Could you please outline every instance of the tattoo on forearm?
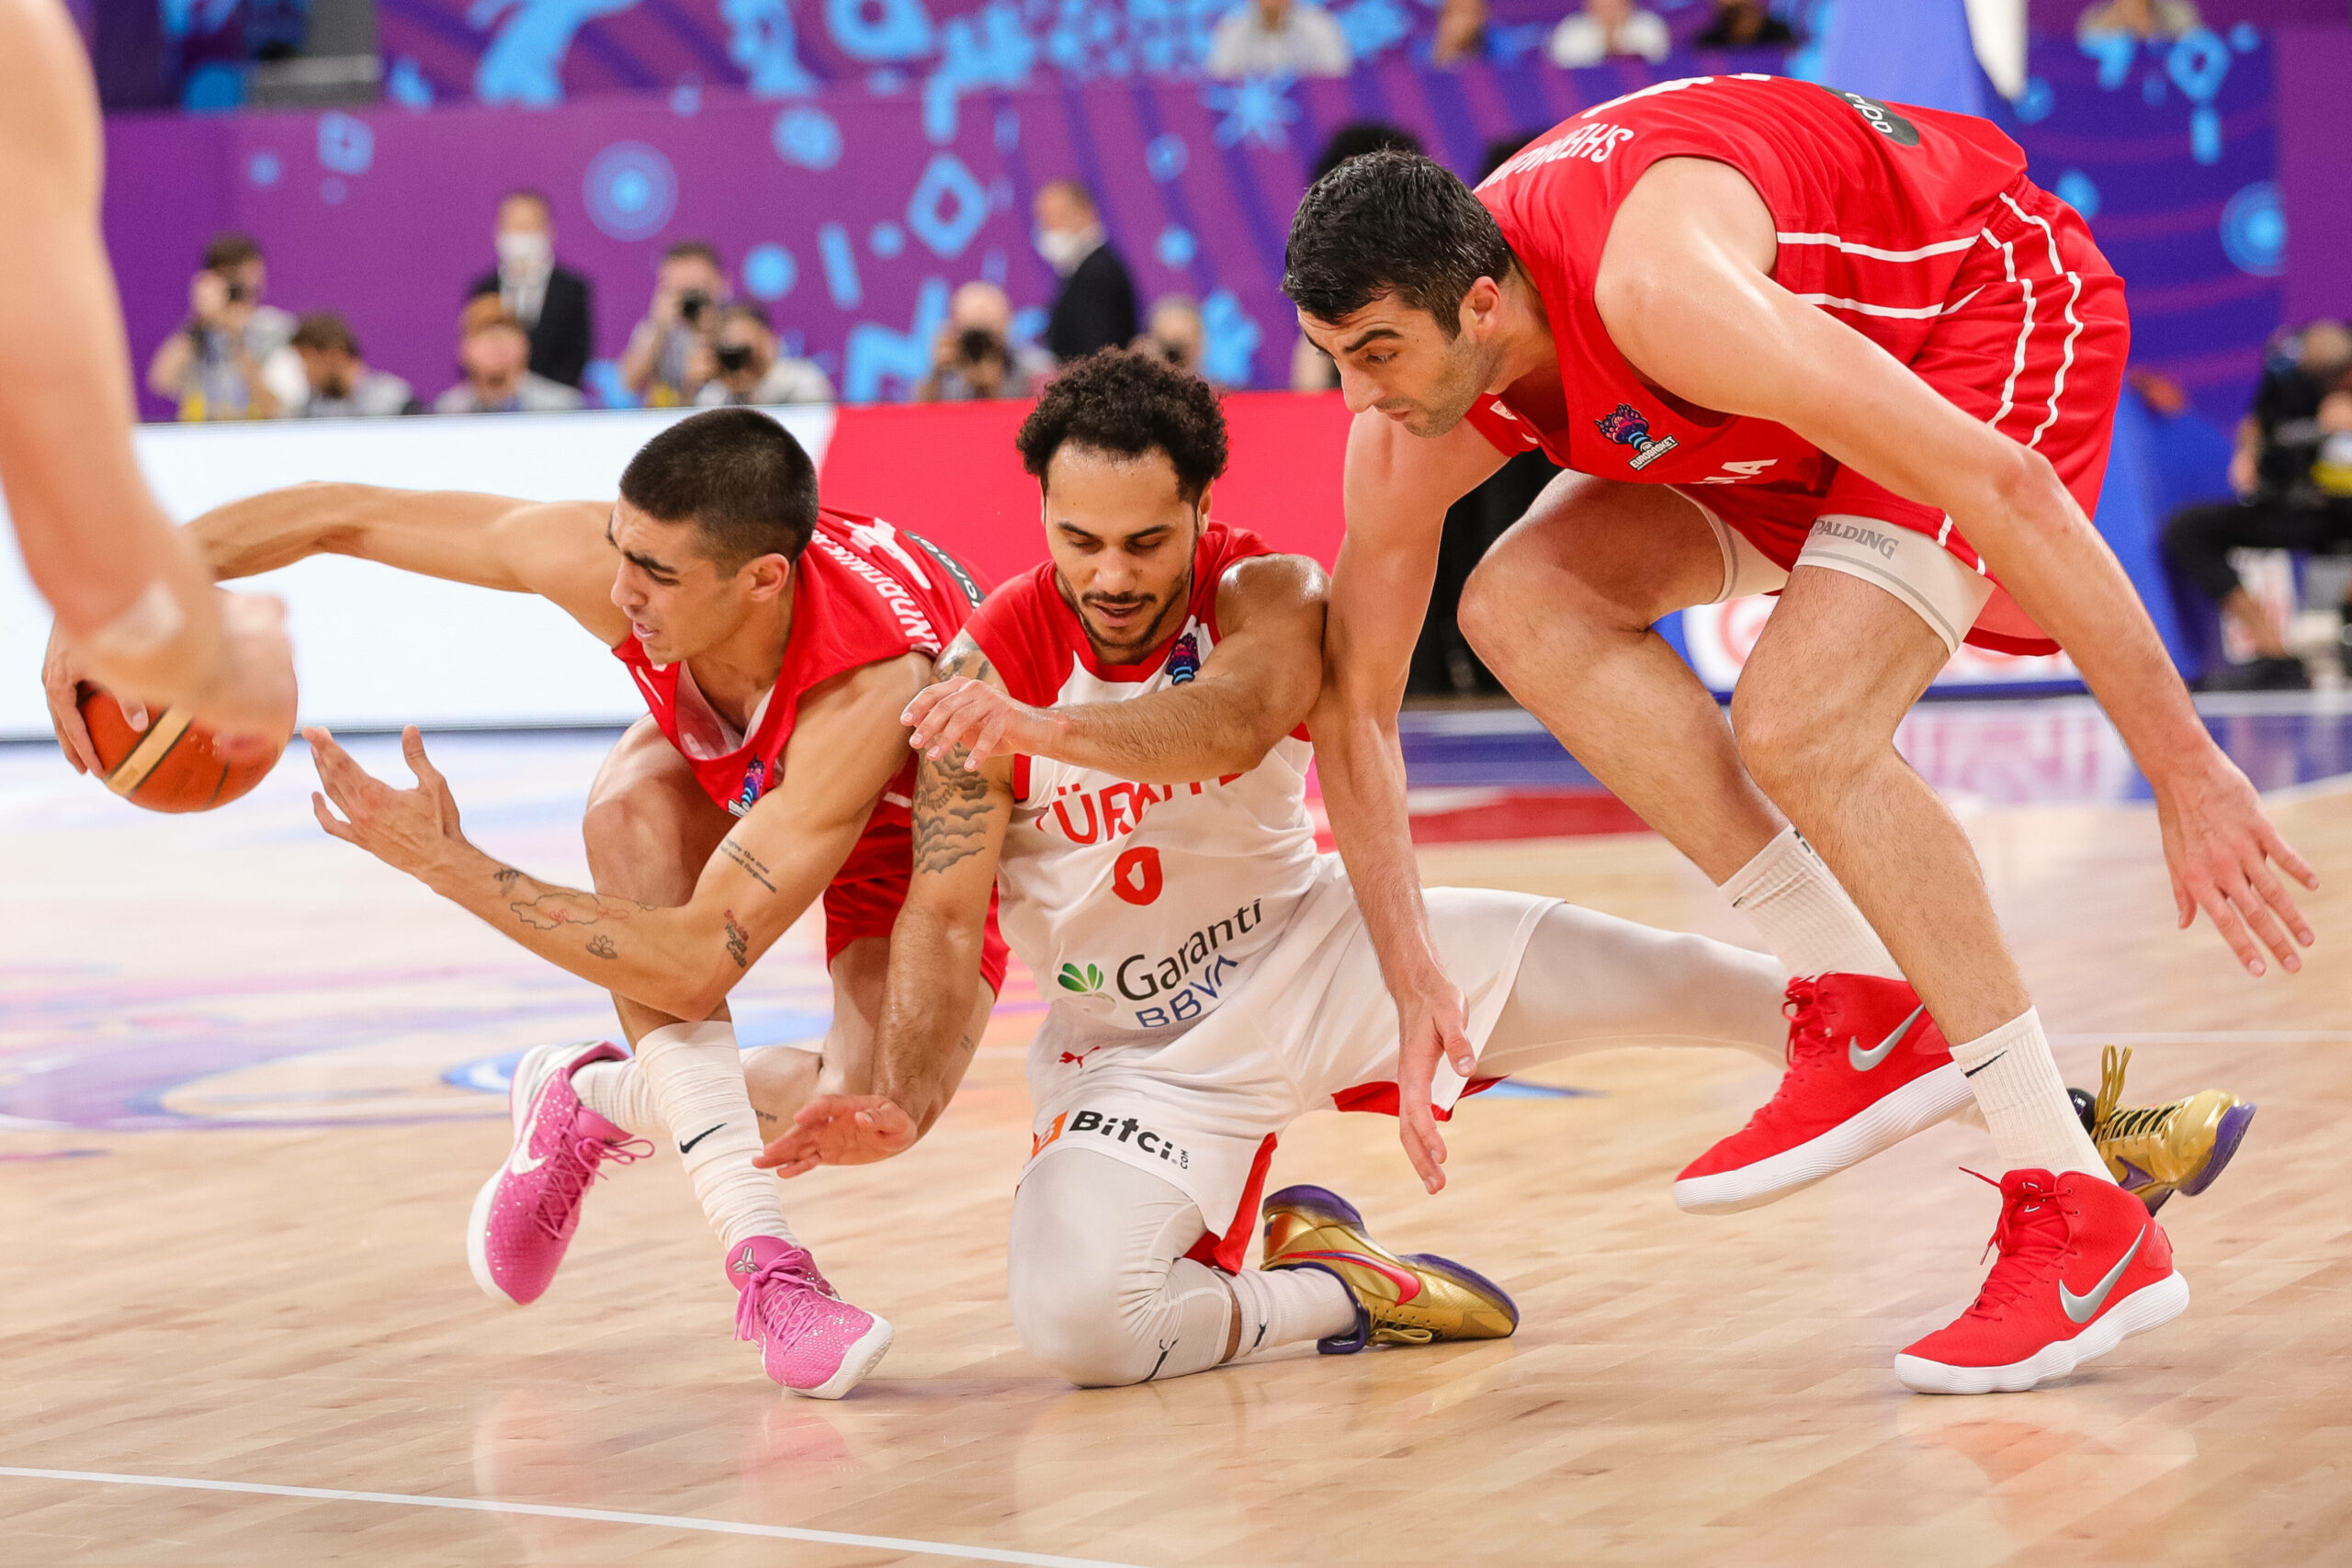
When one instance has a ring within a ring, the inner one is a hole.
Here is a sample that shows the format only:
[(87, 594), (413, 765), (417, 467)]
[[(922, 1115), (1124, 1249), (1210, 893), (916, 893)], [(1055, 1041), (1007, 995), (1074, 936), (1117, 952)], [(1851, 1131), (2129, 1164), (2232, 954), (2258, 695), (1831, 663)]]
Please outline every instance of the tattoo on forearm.
[(493, 873), (493, 879), (503, 887), (508, 886), (523, 874), (518, 869), (511, 867), (501, 867)]
[(773, 894), (776, 889), (773, 872), (730, 836), (720, 842), (719, 852), (735, 863), (755, 881)]
[(592, 938), (586, 945), (586, 950), (590, 954), (603, 959), (613, 960), (618, 957), (616, 944), (609, 935), (600, 934)]
[[(535, 930), (552, 931), (567, 925), (586, 926), (608, 919), (625, 919), (634, 913), (648, 911), (651, 907), (632, 901), (608, 898), (594, 894), (572, 889), (555, 888), (541, 892), (528, 900), (518, 899), (509, 905), (519, 920)], [(540, 885), (525, 876), (512, 890), (524, 891), (537, 888)]]
[(778, 1117), (774, 1113), (763, 1111), (760, 1111), (755, 1108), (755, 1116), (760, 1122), (773, 1123), (778, 1121)]
[(747, 969), (749, 962), (749, 934), (737, 922), (730, 909), (724, 912), (727, 952), (739, 969)]

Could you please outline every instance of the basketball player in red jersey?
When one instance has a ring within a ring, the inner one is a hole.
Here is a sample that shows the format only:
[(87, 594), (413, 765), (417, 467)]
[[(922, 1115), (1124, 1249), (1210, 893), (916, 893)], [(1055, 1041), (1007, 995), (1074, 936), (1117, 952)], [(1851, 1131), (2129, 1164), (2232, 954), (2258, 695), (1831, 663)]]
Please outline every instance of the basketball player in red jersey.
[[(419, 787), (398, 791), (368, 776), (323, 731), (310, 731), (327, 799), (313, 803), (324, 829), (414, 875), (542, 957), (611, 991), (634, 1056), (602, 1043), (539, 1048), (522, 1059), (511, 1092), (516, 1142), (479, 1197), (468, 1235), (476, 1280), (494, 1297), (527, 1304), (549, 1285), (602, 1162), (645, 1152), (639, 1135), (674, 1138), (741, 1295), (740, 1331), (763, 1344), (769, 1374), (795, 1392), (838, 1398), (888, 1349), (890, 1325), (838, 1300), (784, 1222), (774, 1179), (752, 1168), (763, 1119), (776, 1131), (816, 1089), (860, 1083), (888, 964), (888, 936), (910, 876), (912, 765), (899, 716), (979, 595), (961, 568), (921, 539), (877, 521), (820, 510), (814, 467), (792, 435), (763, 412), (728, 409), (695, 415), (652, 438), (623, 472), (618, 502), (535, 504), (481, 495), (308, 485), (238, 502), (198, 519), (188, 530), (219, 575), (235, 577), (320, 553), (347, 554), (449, 580), (539, 594), (566, 611), (627, 665), (652, 711), (616, 744), (592, 789), (583, 827), (594, 891), (557, 887), (483, 855), (462, 837), (457, 806), (412, 728), (403, 739)], [(780, 1049), (741, 1057), (724, 1002), (730, 986), (821, 895), (836, 1008), (822, 1055)], [(989, 932), (977, 997), (968, 997), (957, 1080), (1001, 981), (1004, 948)], [(72, 722), (70, 671), (51, 670), (52, 711), (62, 731)]]
[[(2121, 287), (2075, 212), (2026, 180), (2022, 153), (1989, 124), (1784, 79), (1743, 76), (1668, 82), (1579, 113), (1503, 165), (1474, 194), (1429, 160), (1391, 152), (1352, 160), (1307, 194), (1289, 236), (1285, 288), (1357, 413), (1344, 469), (1348, 522), (1327, 626), (1330, 716), (1316, 728), (1327, 803), (1406, 1031), (1406, 1146), (1432, 1190), (1444, 1152), (1419, 1092), (1441, 1055), (1466, 1061), (1461, 998), (1433, 952), (1410, 858), (1394, 718), (1417, 624), (1395, 607), (1427, 601), (1443, 510), (1518, 451), (1538, 446), (1566, 468), (1473, 576), (1462, 622), (1483, 656), (1556, 737), (1747, 910), (1794, 976), (1789, 1074), (1774, 1100), (1682, 1174), (1677, 1199), (1702, 1211), (1752, 1206), (1844, 1168), (1975, 1099), (2006, 1165), (1998, 1261), (1973, 1307), (1896, 1359), (1909, 1387), (1958, 1393), (2030, 1387), (2184, 1310), (2188, 1294), (2161, 1229), (2109, 1179), (2075, 1114), (1959, 824), (1893, 748), (1894, 727), (1962, 640), (2020, 652), (2066, 648), (2153, 784), (2181, 923), (2203, 908), (2252, 975), (2268, 952), (2290, 972), (2313, 937), (2278, 874), (2316, 883), (2202, 727), (2125, 574), (2090, 525), (2127, 348)], [(1782, 597), (1739, 682), (1729, 731), (1706, 691), (1650, 626), (1673, 609), (1777, 589)]]
[[(133, 409), (124, 332), (97, 220), (101, 172), (96, 97), (85, 55), (64, 9), (53, 0), (0, 0), (0, 228), (10, 239), (0, 250), (0, 482), (28, 571), (89, 671), (134, 708), (141, 702), (186, 705), (229, 756), (269, 756), (291, 731), (295, 712), (295, 674), (277, 603), (219, 593), (171, 525), (141, 476), (130, 440)], [(78, 771), (97, 765), (87, 745), (67, 755)]]

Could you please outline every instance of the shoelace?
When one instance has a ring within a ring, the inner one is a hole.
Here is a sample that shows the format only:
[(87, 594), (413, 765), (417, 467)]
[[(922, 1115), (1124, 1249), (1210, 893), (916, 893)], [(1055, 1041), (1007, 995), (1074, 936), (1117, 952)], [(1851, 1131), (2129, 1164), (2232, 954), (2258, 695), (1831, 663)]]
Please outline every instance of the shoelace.
[(1782, 1012), (1792, 1024), (1784, 1058), (1791, 1070), (1770, 1099), (1752, 1114), (1747, 1126), (1751, 1131), (1768, 1124), (1778, 1113), (1779, 1108), (1791, 1097), (1798, 1081), (1822, 1060), (1834, 1032), (1821, 987), (1814, 977), (1792, 977), (1785, 993)]
[(744, 1280), (739, 1298), (736, 1318), (739, 1340), (789, 1344), (807, 1335), (828, 1310), (827, 1304), (840, 1302), (806, 1251), (795, 1249), (784, 1252)]
[(2120, 1102), (2132, 1050), (2128, 1046), (2120, 1050), (2110, 1044), (2102, 1049), (2102, 1083), (2093, 1111), (2094, 1137), (2107, 1140), (2163, 1132), (2180, 1108), (2177, 1101), (2163, 1105), (2120, 1109)]
[(579, 1134), (558, 1145), (549, 1161), (540, 1201), (533, 1215), (534, 1224), (550, 1239), (561, 1240), (566, 1221), (579, 1207), (588, 1188), (598, 1179), (604, 1161), (630, 1165), (655, 1153), (651, 1141), (636, 1137), (620, 1144), (609, 1144), (590, 1135)]
[[(1985, 1250), (1998, 1249), (1999, 1257), (1965, 1316), (1992, 1317), (2000, 1306), (2023, 1304), (2032, 1298), (2035, 1281), (2049, 1266), (2063, 1260), (2072, 1227), (2057, 1206), (2055, 1190), (2029, 1180), (2021, 1183), (2014, 1198), (2005, 1193), (2005, 1206)], [(1967, 1173), (1999, 1189), (2002, 1183), (1972, 1169)]]

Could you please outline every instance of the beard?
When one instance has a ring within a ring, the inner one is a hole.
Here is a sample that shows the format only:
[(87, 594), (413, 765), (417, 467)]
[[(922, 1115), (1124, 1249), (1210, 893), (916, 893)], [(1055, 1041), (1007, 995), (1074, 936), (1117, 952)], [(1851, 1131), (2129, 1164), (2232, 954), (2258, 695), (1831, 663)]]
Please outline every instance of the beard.
[(1426, 438), (1444, 436), (1460, 423), (1486, 389), (1491, 374), (1475, 343), (1464, 334), (1450, 341), (1441, 369), (1427, 392), (1419, 398), (1379, 406), (1383, 413), (1401, 413), (1398, 423), (1412, 435)]

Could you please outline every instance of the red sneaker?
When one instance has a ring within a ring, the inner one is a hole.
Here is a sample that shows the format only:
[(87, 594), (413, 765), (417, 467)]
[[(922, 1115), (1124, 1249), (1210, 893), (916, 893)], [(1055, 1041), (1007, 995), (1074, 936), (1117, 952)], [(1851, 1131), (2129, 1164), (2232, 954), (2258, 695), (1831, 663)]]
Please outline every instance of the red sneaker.
[(2067, 1374), (2083, 1362), (2113, 1349), (2125, 1337), (2161, 1325), (2185, 1311), (2190, 1296), (2184, 1277), (2175, 1269), (2168, 1238), (2138, 1199), (2101, 1176), (2029, 1169), (2008, 1172), (2000, 1184), (2004, 1211), (1992, 1238), (2000, 1254), (1973, 1305), (1951, 1325), (1917, 1342), (1894, 1359), (1897, 1377), (1915, 1392), (1958, 1393), (2023, 1391)]
[(1681, 1172), (1673, 1188), (1678, 1206), (1695, 1213), (1730, 1213), (1770, 1202), (1854, 1165), (1951, 1115), (1972, 1098), (1964, 1074), (1951, 1060), (1948, 1043), (1908, 983), (1849, 973), (1792, 980), (1783, 1010), (1791, 1019), (1787, 1072), (1776, 1094), (1739, 1133), (1723, 1140)]

